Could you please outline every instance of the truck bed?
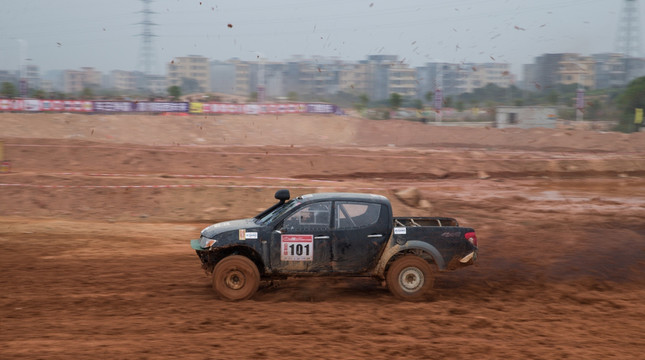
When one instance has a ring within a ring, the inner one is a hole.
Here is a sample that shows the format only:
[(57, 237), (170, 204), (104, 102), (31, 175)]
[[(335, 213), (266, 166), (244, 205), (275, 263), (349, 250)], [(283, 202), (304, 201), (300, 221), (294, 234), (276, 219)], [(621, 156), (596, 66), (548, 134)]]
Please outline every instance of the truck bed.
[(447, 217), (394, 217), (393, 219), (395, 227), (409, 227), (432, 226), (459, 226), (459, 225), (456, 219)]

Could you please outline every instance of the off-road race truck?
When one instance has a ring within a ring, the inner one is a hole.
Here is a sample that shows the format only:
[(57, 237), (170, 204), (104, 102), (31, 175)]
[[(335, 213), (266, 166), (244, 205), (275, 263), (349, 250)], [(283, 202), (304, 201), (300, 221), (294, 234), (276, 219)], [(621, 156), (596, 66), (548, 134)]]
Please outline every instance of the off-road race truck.
[(284, 189), (276, 192), (275, 197), (279, 202), (253, 218), (217, 223), (202, 230), (200, 239), (191, 240), (191, 246), (200, 258), (204, 270), (212, 276), (212, 287), (219, 296), (227, 300), (241, 300), (250, 298), (259, 288), (260, 281), (307, 275), (370, 276), (384, 282), (395, 297), (406, 300), (420, 300), (433, 287), (435, 273), (474, 264), (478, 251), (476, 234), (472, 228), (460, 227), (455, 219), (444, 217), (393, 217), (390, 201), (385, 196), (354, 193), (323, 193), (303, 195), (291, 200), (289, 191)]

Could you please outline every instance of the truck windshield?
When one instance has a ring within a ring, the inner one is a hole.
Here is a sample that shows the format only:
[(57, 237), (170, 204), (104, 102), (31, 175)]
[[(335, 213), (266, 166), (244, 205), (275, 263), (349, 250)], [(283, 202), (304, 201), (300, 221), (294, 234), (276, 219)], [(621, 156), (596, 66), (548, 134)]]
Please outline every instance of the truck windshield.
[(263, 217), (257, 220), (257, 223), (262, 224), (267, 224), (277, 218), (288, 211), (301, 203), (298, 201), (292, 200), (275, 209), (271, 212), (267, 214)]

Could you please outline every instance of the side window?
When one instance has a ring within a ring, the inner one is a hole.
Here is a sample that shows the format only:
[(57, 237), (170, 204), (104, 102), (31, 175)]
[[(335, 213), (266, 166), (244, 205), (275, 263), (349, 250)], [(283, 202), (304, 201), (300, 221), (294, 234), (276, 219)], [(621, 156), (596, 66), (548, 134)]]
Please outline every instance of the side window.
[(336, 202), (336, 228), (339, 229), (360, 228), (369, 226), (375, 224), (378, 220), (380, 215), (381, 205), (372, 203)]
[(329, 227), (331, 212), (331, 202), (321, 202), (308, 205), (301, 208), (284, 220), (284, 227), (289, 228), (314, 227)]

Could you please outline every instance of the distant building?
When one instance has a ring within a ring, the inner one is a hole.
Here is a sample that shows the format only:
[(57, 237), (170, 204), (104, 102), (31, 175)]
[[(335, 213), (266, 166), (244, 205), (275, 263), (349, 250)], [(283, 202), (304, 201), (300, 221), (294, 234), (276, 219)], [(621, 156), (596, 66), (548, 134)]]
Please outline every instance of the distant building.
[(148, 92), (154, 95), (164, 96), (168, 94), (167, 88), (168, 89), (166, 76), (160, 75), (144, 75), (145, 83), (145, 87)]
[(226, 94), (234, 94), (235, 88), (235, 77), (236, 75), (235, 70), (236, 66), (234, 62), (228, 61), (226, 62), (215, 60), (210, 62), (210, 90), (214, 92)]
[(557, 83), (563, 85), (577, 84), (583, 87), (594, 89), (596, 84), (595, 79), (595, 62), (592, 57), (575, 54), (564, 54), (558, 64), (557, 75)]
[(370, 99), (377, 100), (381, 100), (388, 99), (392, 93), (397, 93), (405, 97), (412, 98), (416, 98), (418, 93), (416, 81), (417, 77), (417, 73), (416, 69), (408, 67), (410, 66), (398, 60), (398, 56), (394, 55), (369, 55), (366, 60), (359, 63), (367, 65), (367, 73), (368, 95)]
[(250, 71), (250, 67), (249, 63), (238, 60), (234, 61), (235, 69), (235, 77), (234, 90), (233, 94), (238, 96), (247, 97), (249, 96), (252, 90), (251, 89), (250, 78), (251, 80)]
[(101, 84), (101, 79), (102, 77), (100, 72), (90, 67), (84, 67), (79, 70), (65, 70), (63, 73), (63, 89), (65, 93), (72, 94), (77, 94), (82, 92), (86, 88), (95, 91), (99, 89)]
[(353, 63), (349, 64), (344, 64), (339, 75), (339, 91), (355, 95), (368, 94), (370, 89), (369, 74), (369, 66), (365, 63)]
[(496, 128), (509, 128), (513, 127), (520, 128), (531, 128), (538, 127), (555, 128), (557, 119), (557, 109), (554, 107), (548, 107), (534, 106), (526, 107), (504, 106), (496, 107), (495, 124)]
[(139, 73), (131, 71), (117, 70), (112, 70), (108, 77), (108, 88), (116, 91), (125, 93), (130, 92), (136, 92), (138, 88), (139, 77), (140, 79)]
[(41, 81), (39, 67), (36, 65), (30, 64), (24, 66), (24, 72), (22, 76), (25, 81), (26, 79), (28, 89), (31, 90), (41, 89)]
[(624, 86), (627, 80), (627, 73), (625, 67), (625, 58), (623, 54), (609, 53), (597, 54), (592, 55), (595, 63), (596, 83), (596, 89), (605, 89)]
[[(176, 57), (167, 67), (167, 87), (174, 86), (184, 87), (187, 80), (193, 80), (196, 82), (198, 89), (193, 89), (202, 92), (206, 92), (210, 90), (210, 70), (208, 58), (197, 55), (191, 55), (186, 57)], [(188, 89), (181, 89), (185, 91)]]
[(418, 91), (420, 98), (429, 92), (434, 92), (437, 88), (441, 88), (444, 96), (456, 96), (464, 93), (468, 93), (472, 92), (476, 89), (485, 87), (490, 84), (505, 88), (512, 86), (515, 78), (510, 74), (510, 64), (504, 63), (464, 63), (460, 64), (442, 63), (428, 63), (423, 67), (417, 68), (418, 87)]

